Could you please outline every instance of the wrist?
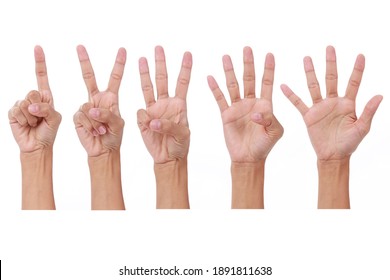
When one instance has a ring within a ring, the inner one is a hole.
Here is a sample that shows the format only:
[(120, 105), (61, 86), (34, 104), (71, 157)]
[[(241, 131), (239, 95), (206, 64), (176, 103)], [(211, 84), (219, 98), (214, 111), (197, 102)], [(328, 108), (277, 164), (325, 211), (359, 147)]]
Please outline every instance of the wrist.
[(154, 169), (156, 180), (156, 207), (159, 209), (189, 209), (188, 186), (188, 179), (187, 162), (187, 158), (182, 158), (171, 161), (164, 163), (154, 163)]
[(349, 172), (350, 156), (341, 159), (325, 160), (317, 159), (318, 177), (319, 182), (318, 199), (318, 208), (323, 209), (346, 209), (350, 208), (349, 191)]
[(88, 156), (88, 163), (90, 168), (98, 167), (102, 167), (106, 166), (107, 163), (111, 162), (120, 161), (120, 151), (114, 150), (106, 152), (95, 156)]
[(20, 160), (23, 162), (27, 162), (36, 163), (36, 159), (37, 160), (40, 158), (52, 158), (53, 152), (53, 147), (51, 146), (46, 146), (48, 147), (44, 147), (31, 151), (27, 152), (23, 151), (20, 152)]
[(52, 172), (53, 158), (53, 153), (52, 148), (45, 148), (29, 152), (21, 152), (20, 156), (22, 171), (22, 209), (39, 210), (54, 210), (55, 206), (53, 190)]
[(121, 170), (120, 151), (110, 151), (112, 152), (105, 153), (98, 156), (88, 157), (88, 162), (90, 171), (91, 187), (91, 208), (94, 210), (124, 210), (125, 208), (123, 197), (121, 179)]
[(265, 159), (255, 162), (231, 162), (232, 188), (232, 208), (239, 209), (248, 209), (246, 208), (260, 209), (264, 208), (264, 198), (263, 194), (264, 184), (264, 177)]

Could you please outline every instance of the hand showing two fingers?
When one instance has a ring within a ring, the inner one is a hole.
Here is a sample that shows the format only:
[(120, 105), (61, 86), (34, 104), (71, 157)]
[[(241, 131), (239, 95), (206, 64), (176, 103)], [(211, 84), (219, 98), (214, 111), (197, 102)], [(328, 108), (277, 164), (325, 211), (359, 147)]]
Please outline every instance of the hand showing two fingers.
[(48, 80), (46, 62), (44, 52), (40, 46), (36, 46), (34, 50), (35, 62), (35, 67), (38, 87), (38, 91), (34, 90), (29, 92), (25, 99), (19, 101), (10, 109), (8, 114), (12, 132), (21, 152), (27, 153), (53, 146), (54, 142), (61, 120), (61, 115), (55, 111), (53, 100)]
[(139, 67), (142, 89), (146, 105), (146, 110), (142, 109), (138, 110), (137, 114), (138, 124), (145, 144), (155, 163), (164, 163), (176, 160), (185, 159), (188, 153), (190, 140), (190, 131), (188, 127), (186, 99), (190, 79), (192, 64), (192, 53), (186, 52), (183, 57), (182, 64), (177, 83), (175, 97), (169, 97), (168, 92), (168, 83), (164, 49), (158, 45), (155, 50), (157, 101), (155, 99), (153, 85), (151, 81), (148, 64), (146, 58), (139, 59)]
[(122, 139), (124, 125), (124, 121), (120, 116), (118, 100), (118, 94), (123, 74), (126, 61), (126, 50), (123, 48), (119, 49), (109, 82), (107, 90), (103, 91), (99, 91), (92, 66), (86, 49), (82, 46), (78, 46), (77, 50), (83, 76), (89, 95), (89, 102), (83, 104), (74, 116), (74, 121), (79, 139), (85, 149), (86, 149), (88, 156), (98, 156), (111, 151), (119, 151)]
[(267, 54), (265, 61), (260, 98), (256, 98), (254, 58), (251, 48), (245, 47), (243, 52), (244, 58), (244, 98), (240, 98), (240, 91), (231, 60), (227, 55), (223, 57), (223, 65), (225, 73), (227, 86), (232, 104), (229, 106), (224, 95), (213, 77), (209, 75), (208, 80), (209, 86), (214, 95), (220, 109), (221, 113), (226, 144), (232, 161), (237, 162), (245, 163), (257, 162), (265, 159), (272, 148), (275, 144), (283, 135), (283, 128), (273, 114), (272, 101), (272, 95), (275, 64), (273, 54)]

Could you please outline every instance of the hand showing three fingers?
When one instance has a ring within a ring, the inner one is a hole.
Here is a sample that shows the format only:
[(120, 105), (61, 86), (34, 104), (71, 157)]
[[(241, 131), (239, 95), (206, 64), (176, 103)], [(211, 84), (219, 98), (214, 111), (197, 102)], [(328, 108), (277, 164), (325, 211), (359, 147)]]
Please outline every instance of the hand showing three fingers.
[(164, 49), (158, 45), (155, 49), (156, 75), (157, 101), (155, 100), (153, 87), (150, 76), (148, 64), (146, 58), (139, 59), (139, 68), (142, 88), (146, 105), (146, 110), (140, 109), (137, 113), (138, 124), (145, 144), (155, 163), (165, 163), (186, 158), (189, 150), (190, 136), (190, 132), (188, 126), (186, 99), (189, 83), (192, 65), (192, 58), (191, 53), (187, 52), (184, 54), (180, 73), (177, 82), (175, 97), (169, 97), (168, 92), (168, 83)]
[(13, 135), (22, 153), (27, 153), (46, 148), (52, 148), (61, 120), (61, 115), (54, 110), (54, 104), (48, 80), (47, 71), (44, 52), (40, 46), (36, 46), (34, 50), (36, 75), (38, 86), (38, 91), (31, 91), (24, 100), (19, 101), (9, 110), (9, 120)]
[(124, 121), (120, 116), (118, 100), (118, 94), (124, 70), (126, 59), (126, 52), (124, 48), (119, 49), (109, 82), (107, 90), (103, 91), (99, 91), (92, 66), (86, 49), (82, 46), (78, 46), (77, 50), (83, 76), (89, 95), (89, 101), (81, 106), (79, 110), (74, 116), (74, 121), (79, 139), (89, 156), (98, 156), (111, 151), (119, 151), (122, 139), (124, 125)]
[(225, 72), (227, 85), (231, 101), (231, 105), (229, 106), (223, 94), (215, 80), (212, 76), (208, 77), (209, 86), (212, 91), (220, 109), (222, 118), (226, 144), (229, 151), (232, 162), (248, 163), (257, 162), (265, 159), (272, 148), (283, 134), (283, 128), (273, 114), (272, 101), (272, 94), (275, 64), (273, 55), (269, 53), (266, 57), (260, 98), (256, 98), (255, 93), (255, 74), (253, 54), (251, 48), (247, 47), (243, 50), (244, 60), (244, 98), (240, 98), (240, 91), (231, 60), (229, 56), (223, 56), (223, 64)]
[(304, 64), (308, 87), (313, 101), (313, 105), (310, 109), (302, 101), (290, 88), (285, 85), (281, 86), (282, 91), (296, 107), (302, 115), (306, 124), (311, 142), (319, 160), (340, 160), (348, 157), (354, 152), (361, 141), (369, 131), (373, 117), (382, 99), (382, 96), (374, 96), (367, 104), (359, 119), (357, 118), (355, 110), (355, 102), (365, 65), (365, 59), (363, 55), (358, 55), (344, 97), (338, 97), (337, 83), (338, 79), (337, 70), (335, 49), (329, 45), (326, 51), (326, 99), (322, 98), (319, 85), (316, 77), (312, 61), (310, 57), (305, 57)]

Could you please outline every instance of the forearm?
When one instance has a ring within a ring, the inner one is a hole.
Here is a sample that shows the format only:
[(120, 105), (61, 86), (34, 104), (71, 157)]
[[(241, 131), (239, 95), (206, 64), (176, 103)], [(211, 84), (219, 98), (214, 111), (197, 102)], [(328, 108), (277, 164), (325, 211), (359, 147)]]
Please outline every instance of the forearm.
[(187, 158), (160, 164), (154, 164), (154, 169), (156, 180), (156, 207), (159, 209), (189, 209), (188, 186)]
[(265, 160), (262, 161), (254, 163), (242, 163), (232, 162), (231, 166), (232, 184), (232, 209), (264, 209), (264, 199), (263, 195), (264, 185), (264, 174)]
[(88, 158), (91, 180), (91, 206), (92, 210), (124, 210), (125, 208), (122, 191), (121, 174), (120, 152), (112, 152), (97, 156)]
[(22, 171), (22, 210), (55, 210), (55, 204), (53, 190), (52, 174), (53, 154), (52, 148), (48, 148), (28, 153), (21, 153), (20, 156)]
[(340, 160), (333, 160), (327, 161), (319, 160), (317, 161), (319, 181), (318, 204), (319, 209), (350, 209), (349, 188), (349, 165), (350, 157)]

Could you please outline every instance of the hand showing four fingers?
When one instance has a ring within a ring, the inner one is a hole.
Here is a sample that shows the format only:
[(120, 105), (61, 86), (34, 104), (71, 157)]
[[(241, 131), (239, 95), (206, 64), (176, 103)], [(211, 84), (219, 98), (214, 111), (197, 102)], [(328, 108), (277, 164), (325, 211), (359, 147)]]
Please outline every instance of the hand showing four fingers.
[(146, 105), (146, 110), (140, 109), (137, 113), (138, 124), (145, 144), (155, 163), (164, 163), (176, 160), (185, 159), (188, 153), (190, 140), (190, 132), (188, 126), (186, 99), (192, 67), (192, 58), (191, 53), (187, 52), (184, 54), (180, 73), (177, 82), (175, 96), (171, 98), (168, 94), (168, 83), (164, 49), (158, 45), (155, 49), (156, 77), (157, 101), (155, 99), (153, 85), (151, 81), (148, 64), (146, 58), (139, 59), (139, 68), (142, 88)]
[(329, 45), (326, 51), (326, 99), (322, 98), (319, 85), (315, 73), (312, 61), (310, 57), (305, 57), (304, 64), (308, 86), (313, 102), (312, 108), (308, 108), (306, 104), (286, 85), (282, 85), (281, 88), (286, 97), (293, 103), (302, 115), (306, 124), (311, 142), (319, 160), (339, 160), (348, 157), (354, 152), (361, 141), (369, 131), (373, 117), (382, 99), (382, 95), (374, 96), (367, 104), (359, 119), (357, 118), (355, 110), (355, 102), (365, 65), (365, 59), (363, 55), (358, 55), (344, 97), (338, 97), (337, 83), (338, 79), (335, 49)]
[(265, 159), (272, 148), (283, 134), (283, 128), (273, 114), (272, 101), (272, 94), (275, 64), (273, 55), (269, 53), (266, 57), (263, 77), (260, 98), (256, 98), (254, 60), (251, 48), (247, 47), (243, 50), (244, 60), (244, 98), (240, 98), (240, 91), (231, 60), (229, 56), (223, 56), (223, 65), (225, 73), (227, 85), (231, 101), (231, 105), (229, 106), (223, 94), (215, 80), (212, 76), (208, 77), (209, 86), (213, 93), (221, 112), (225, 138), (226, 143), (232, 162), (238, 162), (245, 163), (257, 162)]
[(12, 132), (21, 152), (26, 153), (37, 151), (37, 150), (47, 148), (52, 148), (61, 120), (61, 115), (55, 111), (53, 99), (48, 80), (47, 71), (44, 52), (40, 46), (36, 46), (34, 50), (35, 62), (35, 67), (38, 87), (38, 91), (34, 90), (29, 93), (24, 100), (18, 101), (9, 111), (8, 115)]
[(111, 151), (119, 151), (122, 139), (124, 125), (124, 121), (120, 116), (118, 100), (118, 94), (124, 70), (126, 59), (126, 52), (124, 48), (119, 49), (117, 55), (114, 67), (112, 71), (107, 90), (103, 91), (99, 91), (92, 66), (86, 49), (82, 46), (78, 46), (77, 50), (83, 76), (89, 95), (89, 102), (83, 104), (74, 116), (74, 121), (79, 139), (85, 149), (86, 149), (88, 156), (98, 156)]

